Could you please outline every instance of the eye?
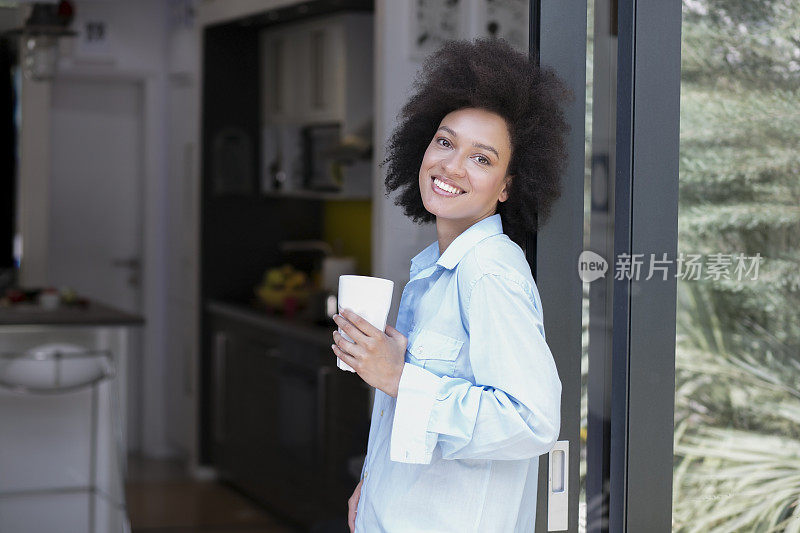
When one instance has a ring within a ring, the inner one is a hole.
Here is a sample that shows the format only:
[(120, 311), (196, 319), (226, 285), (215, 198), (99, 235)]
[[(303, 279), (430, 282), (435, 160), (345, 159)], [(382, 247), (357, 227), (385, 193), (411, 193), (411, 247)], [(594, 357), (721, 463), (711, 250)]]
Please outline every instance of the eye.
[(437, 143), (444, 147), (449, 148), (451, 147), (451, 144), (449, 140), (441, 137), (437, 139)]
[(482, 155), (478, 155), (477, 157), (476, 155), (476, 159), (480, 164), (484, 165), (488, 165), (490, 164), (490, 160), (484, 156)]

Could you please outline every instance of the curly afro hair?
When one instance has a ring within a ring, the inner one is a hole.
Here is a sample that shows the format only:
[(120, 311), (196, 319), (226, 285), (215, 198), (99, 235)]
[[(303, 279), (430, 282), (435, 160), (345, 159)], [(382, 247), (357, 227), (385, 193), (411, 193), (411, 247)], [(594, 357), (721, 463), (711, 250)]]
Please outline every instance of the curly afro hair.
[(512, 177), (508, 190), (508, 199), (498, 205), (505, 233), (522, 247), (527, 231), (536, 231), (547, 218), (553, 204), (561, 194), (561, 175), (567, 163), (566, 137), (570, 130), (560, 104), (572, 100), (573, 93), (551, 68), (538, 66), (524, 54), (515, 50), (503, 39), (477, 39), (473, 41), (449, 41), (427, 58), (414, 84), (415, 91), (398, 116), (399, 122), (386, 145), (387, 156), (382, 165), (388, 164), (385, 182), (387, 194), (400, 189), (395, 204), (402, 207), (406, 216), (420, 224), (434, 221), (436, 217), (425, 209), (418, 186), (419, 169), (425, 152), (443, 118), (450, 112), (465, 108), (478, 108), (493, 112), (504, 118), (509, 130), (512, 151), (507, 174)]

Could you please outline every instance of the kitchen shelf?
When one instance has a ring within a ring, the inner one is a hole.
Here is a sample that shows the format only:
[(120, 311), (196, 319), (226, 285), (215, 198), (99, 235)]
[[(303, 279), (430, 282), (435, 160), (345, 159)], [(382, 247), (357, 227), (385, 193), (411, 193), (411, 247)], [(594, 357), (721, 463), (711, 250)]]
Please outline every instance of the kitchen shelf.
[(344, 201), (363, 200), (371, 200), (371, 194), (358, 194), (334, 192), (315, 191), (305, 190), (291, 190), (289, 191), (268, 191), (262, 192), (263, 196), (271, 198), (290, 198), (316, 200), (340, 200)]

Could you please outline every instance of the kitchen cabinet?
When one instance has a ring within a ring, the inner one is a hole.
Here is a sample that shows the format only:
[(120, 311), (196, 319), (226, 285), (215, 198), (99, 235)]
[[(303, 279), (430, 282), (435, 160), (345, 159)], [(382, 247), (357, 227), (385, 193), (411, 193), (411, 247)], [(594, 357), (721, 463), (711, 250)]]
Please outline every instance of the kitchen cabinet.
[(335, 158), (329, 154), (331, 149), (344, 143), (354, 146), (371, 143), (373, 107), (373, 18), (371, 13), (348, 12), (270, 26), (259, 30), (259, 43), (261, 118), (261, 191), (267, 195), (320, 199), (319, 194), (328, 194), (327, 199), (367, 199), (371, 196), (372, 166), (367, 156), (362, 154), (361, 159)]
[(214, 431), (215, 454), (220, 475), (225, 478), (238, 480), (244, 488), (257, 489), (259, 476), (270, 476), (269, 465), (263, 458), (275, 456), (274, 434), (270, 435), (269, 428), (276, 428), (276, 413), (271, 407), (275, 405), (275, 396), (277, 376), (274, 370), (276, 347), (254, 342), (223, 323), (214, 333), (215, 344)]
[[(315, 21), (303, 30), (301, 37), (301, 61), (299, 61), (301, 82), (299, 86), (299, 121), (306, 123), (341, 122), (344, 118), (344, 105), (343, 98), (346, 80), (346, 47), (342, 15), (329, 21)], [(357, 15), (346, 15), (350, 17)]]
[(294, 64), (297, 60), (296, 53), (300, 45), (300, 34), (284, 29), (277, 29), (263, 33), (261, 39), (263, 69), (261, 82), (264, 114), (264, 122), (271, 124), (282, 124), (291, 122), (295, 113), (295, 106), (291, 96), (299, 81)]
[(263, 30), (262, 39), (262, 94), (264, 101), (264, 123), (269, 124), (298, 124), (340, 121), (343, 115), (342, 100), (344, 65), (343, 37), (341, 24), (327, 24), (299, 22), (287, 26)]
[(208, 306), (213, 335), (214, 388), (212, 392), (215, 460), (221, 477), (265, 505), (304, 525), (345, 516), (347, 499), (358, 481), (358, 471), (351, 472), (349, 466), (363, 455), (366, 449), (369, 420), (369, 389), (358, 377), (336, 369), (330, 349), (330, 329), (299, 323), (291, 323), (240, 307), (216, 302)]
[(343, 133), (347, 134), (362, 126), (372, 116), (372, 32), (372, 15), (367, 13), (346, 13), (267, 28), (261, 32), (261, 58), (262, 70), (261, 87), (263, 116), (262, 120), (265, 125), (339, 123), (343, 125)]

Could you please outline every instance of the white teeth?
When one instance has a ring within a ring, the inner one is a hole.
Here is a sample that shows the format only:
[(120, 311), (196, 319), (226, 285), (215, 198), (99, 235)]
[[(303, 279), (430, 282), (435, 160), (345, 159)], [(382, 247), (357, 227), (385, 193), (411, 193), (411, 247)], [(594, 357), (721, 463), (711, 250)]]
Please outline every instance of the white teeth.
[(453, 194), (459, 194), (464, 192), (460, 190), (445, 183), (437, 178), (434, 178), (434, 182), (436, 186), (442, 189)]

